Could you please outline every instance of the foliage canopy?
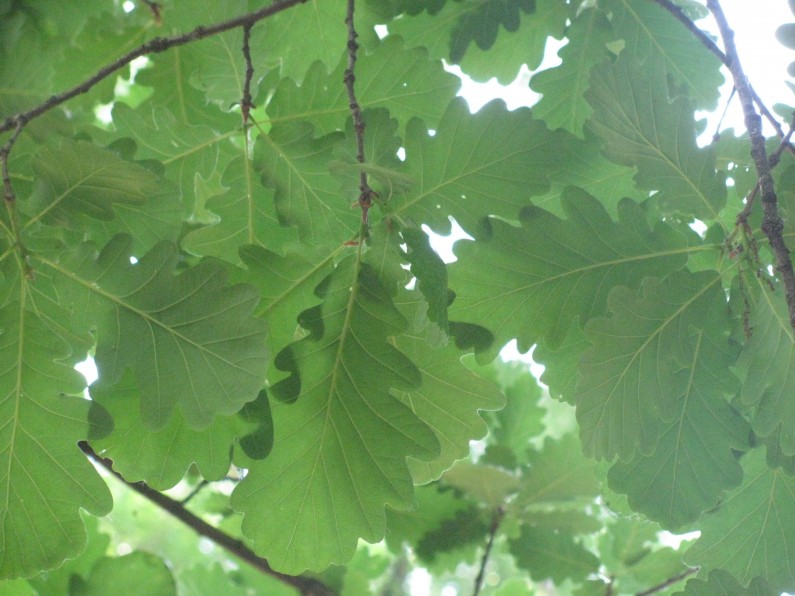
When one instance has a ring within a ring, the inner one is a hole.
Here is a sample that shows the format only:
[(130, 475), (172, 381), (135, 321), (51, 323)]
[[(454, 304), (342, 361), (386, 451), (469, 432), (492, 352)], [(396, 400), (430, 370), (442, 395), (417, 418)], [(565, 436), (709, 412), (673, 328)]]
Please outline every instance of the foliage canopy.
[[(126, 1), (0, 0), (0, 149), (4, 203), (0, 219), (0, 573), (3, 593), (103, 593), (109, 587), (156, 593), (398, 592), (417, 568), (429, 569), (435, 590), (447, 584), (494, 594), (528, 594), (542, 582), (579, 595), (655, 592), (776, 594), (795, 587), (795, 352), (782, 253), (767, 243), (772, 234), (791, 242), (795, 161), (789, 140), (725, 132), (701, 147), (696, 110), (715, 110), (731, 53), (693, 31), (710, 12), (694, 0), (357, 0), (342, 0)], [(558, 65), (533, 74), (528, 85), (543, 96), (533, 107), (510, 110), (499, 99), (471, 114), (443, 60), (478, 79), (513, 80), (524, 63), (537, 69), (549, 38), (565, 40)], [(457, 261), (445, 264), (430, 246), (428, 231), (448, 235), (453, 219), (470, 235), (453, 246)], [(546, 367), (540, 384), (525, 367), (494, 359), (511, 339)], [(73, 366), (93, 355), (99, 377), (88, 387)], [(165, 515), (164, 509), (234, 553), (226, 555)], [(675, 547), (665, 545), (662, 532), (701, 532)], [(788, 120), (793, 109), (778, 105), (770, 118)], [(795, 48), (790, 25), (779, 30), (783, 42)], [(784, 218), (780, 230), (769, 225), (776, 208)]]

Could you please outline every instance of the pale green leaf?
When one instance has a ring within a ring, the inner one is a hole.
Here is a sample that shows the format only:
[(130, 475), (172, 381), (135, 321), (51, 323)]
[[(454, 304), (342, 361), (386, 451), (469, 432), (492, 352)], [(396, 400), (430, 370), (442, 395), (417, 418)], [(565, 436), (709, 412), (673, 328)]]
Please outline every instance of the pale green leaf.
[(84, 509), (96, 515), (105, 515), (112, 509), (112, 500), (106, 485), (75, 444), (88, 437), (90, 403), (76, 396), (84, 389), (85, 381), (65, 360), (70, 356), (69, 347), (38, 317), (26, 310), (26, 295), (23, 287), (21, 302), (12, 302), (0, 310), (0, 351), (4, 356), (0, 379), (0, 578), (31, 577), (40, 571), (56, 568), (64, 559), (76, 556), (85, 547), (86, 535), (79, 510)]
[(560, 346), (572, 320), (578, 317), (581, 322), (604, 313), (610, 288), (619, 283), (639, 284), (645, 276), (676, 270), (684, 265), (683, 239), (671, 229), (659, 224), (653, 233), (648, 229), (642, 209), (628, 199), (619, 205), (619, 223), (614, 223), (597, 201), (579, 189), (569, 188), (561, 198), (569, 219), (561, 220), (540, 208), (528, 207), (519, 213), (521, 227), (515, 227), (497, 219), (490, 220), (491, 233), (476, 242), (462, 241), (455, 244), (455, 252), (460, 260), (451, 266), (450, 284), (457, 296), (449, 310), (451, 320), (479, 325), (493, 332), (494, 338), (486, 353), (490, 358), (513, 337), (517, 337), (519, 351), (524, 352), (542, 338), (552, 347)]
[[(520, 75), (523, 64), (530, 70), (536, 70), (542, 62), (549, 38), (563, 39), (566, 22), (573, 14), (572, 5), (556, 0), (532, 0), (528, 2), (513, 2), (509, 0), (492, 3), (502, 6), (503, 18), (512, 20), (510, 30), (507, 25), (498, 28), (492, 46), (485, 49), (480, 43), (470, 44), (465, 53), (457, 60), (454, 54), (460, 44), (466, 28), (465, 22), (480, 29), (481, 35), (494, 23), (490, 16), (478, 14), (478, 10), (463, 17), (452, 32), (450, 61), (458, 63), (466, 74), (479, 81), (486, 81), (494, 77), (502, 84), (509, 84)], [(524, 9), (518, 13), (518, 26), (513, 19), (514, 4)], [(481, 5), (480, 12), (485, 8), (493, 14), (495, 10), (487, 5)]]
[(778, 596), (778, 592), (771, 590), (762, 578), (755, 578), (747, 588), (740, 585), (731, 574), (721, 569), (713, 569), (707, 579), (690, 579), (683, 590), (675, 593), (676, 595), (691, 596)]
[(534, 107), (534, 115), (546, 122), (551, 129), (564, 128), (579, 137), (583, 137), (583, 126), (590, 116), (592, 110), (583, 96), (589, 86), (591, 69), (607, 56), (606, 43), (612, 39), (612, 31), (610, 22), (602, 12), (594, 8), (590, 8), (583, 11), (573, 22), (567, 34), (570, 42), (557, 53), (562, 61), (562, 65), (536, 73), (530, 81), (531, 88), (544, 96)]
[(312, 127), (304, 122), (293, 122), (274, 126), (268, 134), (259, 136), (255, 152), (255, 167), (262, 175), (262, 183), (275, 192), (276, 213), (282, 225), (296, 226), (299, 239), (311, 243), (342, 243), (352, 238), (359, 231), (361, 215), (356, 202), (359, 196), (344, 196), (340, 191), (340, 184), (329, 170), (328, 161), (333, 158), (335, 146), (343, 141), (342, 133), (334, 133), (315, 139)]
[(434, 433), (408, 408), (389, 394), (390, 389), (405, 390), (419, 386), (420, 374), (409, 359), (386, 341), (387, 337), (404, 331), (406, 324), (369, 266), (349, 257), (318, 288), (323, 304), (302, 315), (302, 323), (311, 333), (278, 355), (276, 364), (294, 375), (271, 389), (282, 402), (271, 404), (275, 431), (274, 447), (269, 457), (253, 465), (232, 496), (233, 507), (244, 513), (243, 533), (254, 541), (255, 549), (282, 572), (295, 573), (310, 568), (318, 570), (350, 559), (359, 537), (372, 542), (384, 538), (384, 505), (400, 509), (412, 505), (412, 483), (405, 457), (430, 459), (438, 455), (439, 445)]
[(727, 571), (745, 588), (757, 576), (763, 576), (777, 592), (790, 591), (795, 587), (795, 561), (789, 554), (794, 549), (795, 521), (791, 505), (795, 500), (795, 479), (781, 470), (772, 470), (767, 467), (763, 450), (757, 449), (743, 456), (742, 464), (744, 476), (743, 484), (731, 492), (714, 511), (704, 516), (700, 525), (701, 537), (687, 552), (685, 559), (688, 563), (714, 569), (719, 568)]
[(515, 558), (518, 566), (529, 571), (532, 578), (538, 582), (548, 578), (557, 583), (562, 582), (568, 578), (578, 581), (586, 579), (588, 575), (597, 572), (600, 562), (594, 554), (573, 540), (571, 536), (551, 529), (523, 526), (519, 537), (509, 541), (510, 551)]
[(521, 489), (517, 498), (516, 505), (523, 507), (537, 507), (551, 504), (593, 499), (599, 490), (599, 484), (594, 473), (595, 463), (583, 456), (579, 445), (573, 435), (567, 435), (559, 441), (546, 440), (542, 449), (533, 450), (529, 453), (527, 463), (523, 470), (523, 477)]
[(493, 509), (505, 506), (510, 498), (516, 495), (520, 487), (520, 478), (511, 472), (495, 466), (476, 464), (466, 461), (460, 461), (442, 476), (442, 482), (459, 490), (474, 498)]
[(156, 175), (137, 164), (124, 160), (112, 152), (83, 141), (63, 139), (58, 149), (45, 149), (37, 156), (33, 166), (37, 181), (35, 192), (27, 209), (32, 217), (27, 225), (39, 221), (56, 226), (76, 227), (87, 224), (86, 218), (103, 221), (113, 219), (115, 205), (142, 206), (150, 196), (159, 192), (159, 181)]
[[(430, 127), (437, 126), (460, 84), (455, 76), (444, 71), (441, 63), (429, 60), (426, 51), (421, 48), (404, 49), (404, 44), (399, 38), (387, 37), (372, 53), (360, 52), (356, 66), (356, 87), (357, 101), (363, 109), (386, 108), (404, 127), (411, 118), (419, 117)], [(326, 134), (344, 128), (345, 121), (350, 117), (349, 99), (342, 81), (347, 62), (343, 60), (332, 73), (328, 74), (321, 63), (312, 64), (300, 85), (289, 79), (282, 79), (268, 107), (268, 114), (274, 124), (296, 119), (304, 120), (313, 124), (318, 132)], [(368, 130), (366, 146), (371, 142)]]
[(450, 104), (434, 135), (430, 136), (425, 124), (417, 120), (410, 121), (406, 135), (406, 172), (415, 182), (406, 196), (394, 200), (394, 212), (402, 217), (412, 217), (416, 223), (426, 223), (438, 233), (445, 234), (450, 230), (449, 216), (453, 216), (466, 231), (476, 234), (480, 222), (487, 214), (515, 219), (520, 208), (528, 204), (531, 196), (541, 194), (549, 189), (548, 171), (560, 156), (557, 140), (540, 121), (534, 120), (527, 109), (508, 111), (502, 101), (492, 101), (474, 115), (470, 114), (463, 99)]
[(122, 593), (131, 593), (136, 592), (161, 596), (177, 595), (177, 589), (174, 577), (165, 562), (157, 556), (139, 551), (115, 558), (107, 557), (99, 560), (92, 569), (86, 580), (75, 576), (70, 584), (70, 594), (77, 596), (105, 596), (110, 586)]
[[(478, 413), (482, 410), (499, 410), (505, 403), (505, 398), (496, 386), (467, 369), (461, 362), (461, 351), (451, 343), (435, 349), (429, 346), (423, 333), (405, 333), (396, 339), (395, 345), (415, 363), (421, 372), (421, 385), (413, 390), (395, 392), (406, 405), (434, 431), (441, 446), (441, 452), (437, 457), (428, 461), (408, 460), (415, 484), (423, 484), (439, 478), (455, 461), (468, 455), (470, 441), (483, 438), (488, 430), (485, 422)], [(409, 319), (409, 313), (416, 310), (416, 302), (403, 310)]]
[(281, 251), (282, 246), (297, 240), (296, 230), (286, 227), (279, 222), (274, 203), (274, 193), (272, 189), (263, 187), (254, 163), (244, 156), (234, 158), (228, 165), (220, 182), (227, 190), (210, 198), (206, 204), (207, 211), (215, 218), (214, 222), (188, 233), (182, 242), (186, 250), (201, 256), (216, 256), (232, 263), (240, 262), (239, 250), (241, 245), (255, 245)]
[(726, 191), (723, 174), (715, 171), (715, 154), (713, 148), (700, 149), (696, 143), (696, 131), (692, 104), (682, 96), (670, 101), (665, 71), (660, 63), (651, 58), (642, 64), (623, 53), (614, 63), (607, 62), (591, 71), (590, 87), (585, 95), (594, 112), (588, 127), (603, 139), (605, 155), (616, 163), (637, 167), (636, 182), (641, 189), (657, 192), (657, 197), (663, 211), (692, 215), (704, 220), (718, 220), (720, 211), (726, 203)]
[(591, 320), (584, 330), (593, 345), (583, 355), (580, 362), (580, 376), (575, 393), (580, 435), (585, 452), (598, 458), (611, 458), (617, 455), (624, 461), (630, 460), (637, 452), (648, 456), (658, 443), (661, 430), (676, 418), (681, 402), (690, 390), (691, 377), (682, 371), (689, 363), (692, 371), (699, 337), (693, 330), (721, 312), (716, 303), (721, 293), (720, 277), (709, 271), (696, 274), (678, 274), (663, 282), (650, 277), (643, 285), (641, 298), (628, 288), (617, 287), (612, 290), (608, 301), (612, 317)]
[(245, 403), (254, 400), (262, 387), (266, 371), (265, 324), (250, 316), (257, 299), (257, 291), (248, 285), (225, 286), (226, 273), (218, 262), (205, 262), (178, 275), (173, 275), (178, 257), (172, 244), (162, 243), (145, 255), (134, 265), (130, 263), (130, 239), (119, 235), (97, 255), (88, 244), (57, 262), (42, 258), (33, 262), (34, 266), (49, 269), (59, 280), (65, 300), (76, 311), (75, 316), (85, 327), (97, 329), (96, 361), (100, 376), (110, 385), (118, 382), (127, 368), (131, 368), (142, 397), (140, 417), (146, 427), (154, 431), (166, 425), (174, 407), (179, 404), (182, 415), (192, 428), (207, 427), (216, 415), (236, 413)]
[(164, 167), (164, 177), (178, 184), (185, 208), (191, 213), (197, 210), (203, 203), (205, 198), (201, 193), (201, 186), (197, 182), (197, 178), (207, 181), (221, 176), (223, 166), (222, 159), (232, 152), (232, 136), (241, 134), (237, 129), (219, 134), (209, 126), (203, 125), (192, 126), (178, 119), (166, 106), (155, 106), (151, 111), (143, 109), (134, 110), (123, 104), (116, 103), (112, 113), (115, 137), (129, 137), (135, 141), (137, 150), (135, 155), (137, 160), (158, 160)]
[(604, 0), (603, 9), (612, 13), (612, 25), (617, 37), (622, 38), (626, 44), (624, 52), (631, 54), (637, 63), (660, 63), (674, 78), (676, 82), (684, 86), (697, 108), (710, 110), (716, 108), (719, 95), (718, 90), (724, 80), (720, 72), (721, 62), (700, 41), (666, 10), (655, 3), (642, 0)]
[(269, 322), (268, 344), (273, 355), (297, 339), (298, 317), (300, 313), (316, 304), (317, 300), (314, 294), (314, 288), (331, 272), (335, 258), (341, 257), (347, 249), (338, 246), (335, 250), (304, 250), (296, 249), (281, 256), (257, 245), (247, 245), (240, 248), (240, 258), (247, 269), (245, 273), (235, 272), (233, 276), (241, 281), (249, 280), (260, 290), (261, 298), (255, 310), (255, 315)]
[(245, 405), (243, 410), (233, 417), (217, 417), (209, 428), (198, 431), (190, 428), (179, 411), (173, 414), (164, 428), (152, 432), (142, 424), (140, 417), (141, 402), (140, 393), (129, 371), (117, 385), (109, 386), (101, 382), (94, 383), (90, 389), (91, 397), (108, 410), (114, 421), (114, 431), (107, 437), (92, 441), (92, 448), (114, 462), (114, 468), (129, 482), (144, 481), (155, 490), (166, 490), (176, 485), (183, 477), (190, 465), (195, 464), (203, 478), (212, 481), (222, 480), (230, 470), (233, 448), (237, 451), (248, 442), (257, 441), (257, 447), (265, 451), (259, 454), (259, 460), (266, 455), (272, 441), (272, 427), (268, 402), (264, 392), (253, 402)]
[(746, 374), (741, 391), (741, 398), (744, 404), (755, 407), (751, 423), (755, 432), (764, 437), (778, 433), (779, 445), (785, 455), (795, 455), (795, 412), (793, 408), (795, 393), (795, 382), (791, 373), (795, 359), (795, 345), (784, 298), (781, 292), (772, 294), (764, 290), (755, 306), (751, 323), (753, 335), (742, 351), (737, 366)]

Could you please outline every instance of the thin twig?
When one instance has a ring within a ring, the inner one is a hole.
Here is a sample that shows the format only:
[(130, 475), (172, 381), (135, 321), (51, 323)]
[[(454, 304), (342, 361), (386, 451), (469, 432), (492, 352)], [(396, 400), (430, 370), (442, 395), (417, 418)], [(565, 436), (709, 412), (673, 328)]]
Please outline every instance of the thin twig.
[(27, 252), (22, 242), (21, 235), (21, 227), (19, 221), (19, 212), (17, 206), (16, 197), (11, 180), (8, 165), (10, 154), (24, 127), (23, 123), (18, 123), (13, 132), (0, 150), (0, 174), (3, 186), (3, 199), (9, 218), (9, 228), (2, 223), (0, 226), (6, 233), (15, 248), (19, 261), (20, 267), (28, 278), (32, 278), (33, 273), (27, 262)]
[(246, 66), (243, 92), (243, 96), (241, 100), (241, 108), (244, 126), (248, 123), (250, 110), (255, 107), (252, 102), (251, 89), (251, 83), (254, 73), (250, 49), (250, 34), (253, 23), (247, 23), (243, 28), (243, 45), (242, 50)]
[(155, 21), (158, 26), (162, 25), (162, 5), (159, 3), (152, 0), (143, 0), (143, 2), (148, 8), (151, 12)]
[(479, 571), (475, 581), (473, 596), (478, 596), (480, 592), (485, 574), (486, 567), (493, 545), (496, 535), (505, 514), (505, 508), (499, 507), (493, 511), (492, 520), (489, 531), (489, 537), (484, 554), (483, 554)]
[(316, 579), (300, 576), (290, 576), (276, 571), (272, 569), (266, 559), (259, 557), (241, 541), (234, 538), (212, 526), (185, 508), (182, 504), (151, 488), (143, 482), (132, 483), (127, 481), (117, 472), (113, 468), (113, 462), (96, 454), (87, 442), (82, 441), (78, 444), (85, 454), (104, 468), (125, 485), (172, 515), (191, 528), (198, 534), (211, 540), (235, 556), (248, 563), (260, 571), (298, 590), (301, 594), (315, 596), (329, 596), (334, 594), (333, 590)]
[[(357, 58), (358, 43), (356, 41), (358, 35), (355, 29), (354, 18), (355, 0), (348, 0), (345, 22), (348, 30), (348, 40), (347, 44), (348, 54), (348, 64), (344, 74), (344, 81), (348, 96), (350, 110), (352, 115), (357, 148), (357, 161), (361, 164), (365, 164), (364, 134), (365, 126), (361, 108), (357, 100), (354, 87), (355, 79), (355, 66)], [(360, 172), (360, 194), (358, 202), (362, 213), (362, 224), (364, 233), (368, 222), (368, 212), (375, 194), (369, 185), (366, 173), (363, 168)]]
[(204, 488), (209, 485), (209, 481), (203, 478), (193, 489), (189, 494), (179, 502), (184, 506), (194, 498)]
[[(678, 20), (712, 53), (728, 68), (731, 70), (731, 58), (719, 48), (714, 41), (689, 18), (680, 7), (675, 4), (670, 0), (651, 0), (663, 8)], [(754, 102), (758, 105), (762, 114), (766, 117), (777, 132), (778, 136), (782, 138), (784, 134), (780, 124), (775, 118), (764, 104), (759, 96), (751, 89)]]
[(141, 45), (101, 68), (86, 80), (68, 90), (53, 96), (35, 107), (8, 117), (0, 125), (0, 133), (11, 130), (20, 125), (24, 126), (29, 122), (68, 100), (89, 90), (95, 85), (137, 58), (145, 55), (165, 52), (170, 49), (237, 28), (255, 24), (259, 21), (299, 4), (304, 3), (308, 0), (277, 0), (263, 8), (216, 24), (197, 27), (188, 33), (164, 38), (155, 38)]
[(730, 58), (730, 68), (745, 117), (745, 124), (749, 134), (751, 145), (751, 154), (756, 167), (761, 195), (763, 217), (761, 229), (767, 237), (775, 256), (777, 271), (783, 282), (791, 326), (795, 329), (795, 274), (788, 249), (783, 239), (783, 222), (778, 213), (777, 198), (771, 173), (762, 128), (761, 116), (755, 111), (752, 91), (742, 68), (734, 41), (733, 32), (729, 26), (718, 0), (707, 0), (707, 6), (714, 16), (723, 40), (726, 53)]
[(700, 570), (700, 567), (696, 567), (692, 568), (689, 568), (676, 576), (672, 577), (657, 585), (644, 591), (636, 593), (636, 596), (649, 596), (663, 590), (687, 577), (696, 573)]

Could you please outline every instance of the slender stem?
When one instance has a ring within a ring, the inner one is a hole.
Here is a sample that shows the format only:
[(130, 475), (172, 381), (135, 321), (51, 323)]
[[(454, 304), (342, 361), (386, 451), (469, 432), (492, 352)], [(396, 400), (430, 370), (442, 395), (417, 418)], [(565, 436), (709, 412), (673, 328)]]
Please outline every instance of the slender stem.
[(241, 100), (241, 108), (243, 119), (243, 123), (245, 126), (248, 122), (250, 110), (254, 107), (251, 94), (251, 83), (254, 72), (250, 49), (250, 34), (253, 23), (247, 23), (243, 28), (243, 45), (242, 50), (245, 61), (246, 67), (243, 92), (243, 96)]
[(74, 97), (88, 91), (95, 85), (137, 58), (145, 55), (165, 52), (169, 49), (183, 45), (240, 27), (250, 26), (261, 20), (274, 15), (284, 10), (303, 3), (308, 0), (277, 0), (263, 8), (216, 24), (197, 27), (188, 33), (164, 38), (155, 38), (141, 45), (101, 68), (86, 80), (70, 89), (55, 95), (33, 108), (8, 117), (0, 125), (0, 133), (11, 130), (20, 125), (24, 126), (30, 121)]
[(497, 532), (505, 514), (505, 508), (499, 507), (493, 511), (492, 520), (489, 532), (489, 538), (481, 562), (480, 568), (477, 576), (475, 580), (474, 596), (478, 596), (482, 587), (486, 567), (493, 545)]
[[(352, 115), (357, 147), (357, 161), (361, 164), (365, 164), (364, 134), (365, 125), (361, 108), (357, 100), (354, 86), (355, 80), (355, 66), (357, 58), (358, 43), (356, 41), (358, 35), (355, 29), (354, 18), (355, 0), (348, 0), (345, 22), (348, 29), (348, 63), (344, 76), (344, 81), (348, 96), (350, 110)], [(369, 185), (366, 172), (362, 169), (360, 173), (360, 190), (359, 203), (362, 213), (362, 236), (366, 235), (368, 220), (368, 212), (375, 194)]]
[[(705, 33), (686, 15), (682, 9), (670, 0), (651, 0), (666, 10), (679, 21), (712, 53), (727, 67), (731, 69), (731, 60), (729, 56), (721, 50), (709, 36)], [(782, 138), (784, 134), (780, 124), (771, 113), (753, 89), (751, 87), (751, 93), (754, 101), (759, 107), (761, 112), (769, 121), (776, 131), (779, 137)]]
[(707, 6), (712, 13), (717, 23), (729, 62), (729, 66), (742, 107), (751, 144), (751, 154), (756, 167), (761, 196), (763, 217), (761, 228), (767, 237), (775, 256), (776, 269), (783, 282), (791, 326), (795, 329), (795, 274), (789, 252), (782, 235), (784, 226), (777, 209), (777, 199), (763, 135), (761, 118), (754, 108), (753, 94), (742, 67), (734, 41), (734, 34), (729, 26), (718, 0), (707, 0)]
[(635, 596), (649, 596), (662, 590), (696, 573), (701, 569), (699, 567), (685, 569), (685, 571), (675, 576), (670, 578), (659, 584), (642, 592), (638, 592)]
[(207, 538), (260, 571), (298, 590), (301, 594), (311, 596), (330, 596), (334, 594), (333, 590), (318, 580), (301, 576), (290, 576), (273, 570), (266, 559), (259, 557), (241, 541), (232, 537), (209, 524), (185, 508), (183, 504), (164, 495), (141, 482), (133, 483), (127, 481), (113, 469), (113, 461), (98, 455), (86, 441), (80, 441), (79, 445), (82, 451), (89, 457), (104, 468), (125, 485), (172, 515), (191, 528), (198, 534)]

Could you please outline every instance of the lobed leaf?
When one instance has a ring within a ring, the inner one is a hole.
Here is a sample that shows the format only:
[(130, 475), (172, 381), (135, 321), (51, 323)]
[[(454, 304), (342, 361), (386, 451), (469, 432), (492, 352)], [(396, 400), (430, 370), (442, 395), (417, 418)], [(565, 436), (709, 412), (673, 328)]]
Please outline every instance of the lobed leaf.
[[(718, 286), (710, 288), (710, 304), (702, 319), (690, 323), (689, 337), (684, 341), (693, 344), (690, 362), (682, 362), (676, 377), (686, 377), (685, 391), (677, 403), (678, 413), (672, 422), (661, 427), (659, 440), (651, 455), (637, 455), (630, 462), (618, 462), (609, 470), (608, 479), (612, 489), (628, 495), (631, 509), (645, 514), (666, 528), (675, 529), (697, 520), (703, 512), (714, 506), (724, 491), (738, 485), (742, 479), (742, 472), (734, 451), (747, 449), (750, 430), (746, 420), (726, 401), (737, 393), (739, 382), (729, 370), (736, 360), (737, 350), (727, 344), (729, 322), (723, 293)], [(655, 395), (644, 395), (642, 399), (656, 400)]]
[(463, 99), (450, 104), (434, 135), (430, 136), (425, 124), (417, 120), (409, 122), (406, 135), (406, 172), (414, 181), (414, 185), (407, 194), (394, 200), (393, 212), (402, 217), (411, 217), (418, 223), (426, 223), (438, 233), (447, 234), (450, 230), (450, 215), (467, 231), (474, 235), (482, 219), (490, 214), (513, 219), (520, 208), (527, 205), (529, 197), (549, 190), (548, 171), (558, 158), (560, 149), (556, 139), (540, 121), (534, 120), (527, 109), (508, 111), (501, 100), (490, 102), (474, 115), (470, 114)]
[(659, 225), (653, 233), (648, 229), (642, 209), (631, 201), (623, 201), (619, 207), (619, 223), (614, 223), (596, 200), (580, 189), (570, 188), (561, 196), (568, 219), (562, 220), (537, 207), (527, 207), (519, 213), (521, 227), (515, 227), (495, 218), (489, 221), (490, 235), (475, 242), (461, 241), (455, 245), (459, 261), (451, 266), (450, 284), (457, 296), (449, 310), (451, 320), (483, 326), (495, 337), (485, 354), (490, 358), (511, 339), (517, 337), (519, 351), (524, 352), (543, 337), (550, 346), (561, 345), (571, 321), (577, 317), (582, 323), (606, 311), (609, 288), (620, 283), (639, 284), (646, 275), (663, 274), (684, 266), (683, 240), (672, 229)]
[(588, 127), (603, 140), (605, 155), (614, 162), (637, 167), (636, 182), (641, 189), (656, 192), (660, 206), (664, 211), (694, 216), (702, 220), (719, 220), (719, 213), (726, 203), (726, 188), (723, 174), (715, 171), (715, 154), (713, 148), (700, 149), (697, 145), (692, 103), (681, 96), (670, 101), (665, 71), (661, 62), (651, 59), (641, 64), (625, 52), (614, 62), (604, 64), (592, 70), (590, 86), (585, 96), (594, 111)]
[(350, 559), (360, 537), (373, 542), (384, 536), (384, 505), (404, 510), (412, 503), (412, 483), (405, 457), (431, 459), (438, 454), (439, 444), (431, 429), (407, 407), (388, 393), (393, 389), (404, 390), (418, 387), (421, 375), (408, 358), (387, 342), (387, 337), (401, 333), (407, 325), (369, 266), (351, 257), (340, 264), (317, 288), (323, 304), (302, 314), (302, 323), (311, 334), (282, 351), (275, 362), (293, 375), (271, 388), (281, 403), (271, 404), (275, 430), (274, 447), (269, 457), (254, 465), (232, 495), (232, 506), (244, 513), (243, 532), (273, 567), (289, 574), (309, 568), (318, 570)]
[(140, 414), (143, 425), (152, 430), (164, 428), (176, 404), (190, 427), (199, 429), (209, 426), (215, 416), (234, 414), (246, 403), (254, 400), (262, 387), (266, 371), (265, 324), (250, 316), (257, 299), (256, 290), (249, 286), (225, 286), (226, 272), (218, 262), (204, 262), (175, 276), (174, 271), (178, 257), (172, 244), (161, 243), (134, 265), (130, 262), (130, 238), (120, 236), (112, 240), (97, 256), (88, 244), (57, 262), (39, 256), (33, 261), (34, 267), (48, 269), (58, 278), (64, 300), (75, 313), (75, 318), (85, 329), (96, 328), (97, 342), (95, 359), (101, 379), (110, 384), (118, 382), (127, 368), (131, 369), (142, 396)]
[(717, 509), (703, 517), (701, 523), (701, 538), (686, 552), (686, 562), (712, 569), (722, 569), (727, 571), (745, 588), (758, 576), (765, 578), (776, 593), (792, 590), (795, 585), (795, 568), (792, 558), (785, 553), (792, 552), (795, 533), (795, 518), (791, 507), (795, 494), (795, 479), (781, 470), (772, 470), (767, 467), (763, 450), (757, 449), (745, 455), (742, 461), (744, 476), (743, 483), (726, 497)]
[[(611, 291), (608, 302), (612, 317), (591, 320), (584, 329), (592, 345), (580, 359), (580, 377), (574, 394), (584, 453), (600, 458), (620, 457), (626, 463), (637, 453), (649, 456), (659, 444), (661, 429), (669, 430), (695, 380), (686, 371), (694, 372), (700, 335), (692, 330), (699, 329), (713, 317), (721, 317), (722, 295), (719, 276), (711, 271), (697, 274), (679, 273), (662, 282), (650, 277), (643, 285), (640, 299), (629, 288), (617, 287)], [(708, 339), (708, 345), (720, 345), (720, 336)], [(720, 396), (726, 389), (724, 384), (713, 388)], [(712, 382), (708, 376), (698, 382)], [(724, 450), (729, 450), (730, 442), (723, 445)], [(721, 416), (724, 420), (728, 414), (725, 410)]]
[(96, 515), (105, 515), (112, 509), (112, 499), (106, 485), (75, 444), (87, 438), (90, 430), (91, 403), (78, 397), (86, 383), (67, 361), (71, 348), (38, 317), (29, 311), (24, 286), (17, 286), (21, 291), (18, 301), (6, 304), (0, 312), (0, 352), (3, 356), (3, 365), (0, 369), (0, 578), (30, 577), (42, 570), (56, 568), (64, 559), (76, 556), (85, 546), (86, 534), (79, 510), (84, 509)]

